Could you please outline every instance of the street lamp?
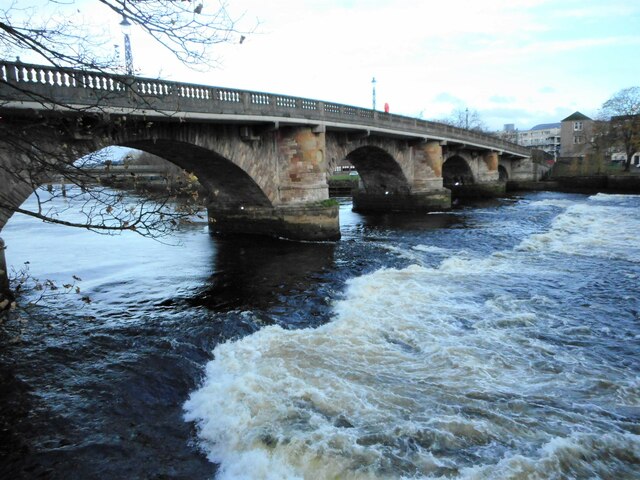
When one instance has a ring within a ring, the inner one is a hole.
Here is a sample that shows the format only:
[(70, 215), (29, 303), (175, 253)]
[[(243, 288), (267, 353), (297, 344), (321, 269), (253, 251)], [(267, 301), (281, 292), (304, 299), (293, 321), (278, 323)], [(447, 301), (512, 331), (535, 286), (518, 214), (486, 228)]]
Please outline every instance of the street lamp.
[(124, 36), (125, 61), (126, 71), (127, 75), (133, 75), (133, 62), (131, 46), (130, 37), (131, 28), (131, 24), (123, 14), (120, 24), (121, 29)]
[(372, 82), (372, 98), (373, 110), (377, 109), (376, 108), (376, 89), (375, 84), (376, 86), (376, 81), (375, 77), (373, 77)]

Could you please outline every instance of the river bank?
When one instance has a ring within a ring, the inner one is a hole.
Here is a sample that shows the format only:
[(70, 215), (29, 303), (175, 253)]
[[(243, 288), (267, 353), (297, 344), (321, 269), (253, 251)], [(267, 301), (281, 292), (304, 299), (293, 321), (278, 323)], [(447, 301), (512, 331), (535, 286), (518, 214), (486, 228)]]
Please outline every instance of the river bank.
[(640, 194), (640, 175), (586, 175), (582, 176), (566, 176), (552, 177), (551, 179), (538, 181), (507, 181), (507, 192), (528, 191), (549, 191), (590, 194), (603, 193), (636, 194)]

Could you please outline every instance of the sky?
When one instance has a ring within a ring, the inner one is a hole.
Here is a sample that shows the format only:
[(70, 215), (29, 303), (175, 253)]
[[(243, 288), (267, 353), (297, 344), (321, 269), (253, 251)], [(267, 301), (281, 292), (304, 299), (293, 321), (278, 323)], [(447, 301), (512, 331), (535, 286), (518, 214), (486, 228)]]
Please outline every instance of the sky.
[[(228, 44), (212, 46), (220, 64), (209, 72), (191, 71), (173, 59), (170, 53), (146, 40), (141, 30), (134, 28), (131, 36), (135, 70), (140, 74), (172, 80), (304, 97), (372, 108), (372, 78), (376, 79), (377, 109), (388, 103), (392, 113), (434, 120), (448, 117), (455, 108), (474, 110), (491, 130), (501, 130), (507, 122), (524, 131), (537, 124), (558, 122), (577, 110), (594, 118), (602, 104), (620, 89), (640, 85), (640, 0), (235, 0), (227, 0), (231, 15), (241, 18), (239, 27), (249, 29), (259, 22), (256, 33), (251, 34), (240, 44), (239, 37)], [(113, 25), (114, 43), (123, 43), (116, 18), (93, 0), (76, 0), (88, 18), (98, 18), (102, 24)], [(217, 9), (218, 0), (203, 0), (203, 9)]]

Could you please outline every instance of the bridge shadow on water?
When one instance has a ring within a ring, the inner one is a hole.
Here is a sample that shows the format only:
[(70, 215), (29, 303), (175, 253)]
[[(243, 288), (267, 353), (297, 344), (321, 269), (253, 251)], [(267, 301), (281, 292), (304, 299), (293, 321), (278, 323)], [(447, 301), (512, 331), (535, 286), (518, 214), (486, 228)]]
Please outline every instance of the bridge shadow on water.
[(445, 213), (439, 212), (434, 214), (399, 212), (391, 212), (389, 213), (381, 213), (361, 215), (362, 219), (362, 226), (373, 231), (387, 230), (400, 231), (425, 231), (451, 227), (461, 222), (459, 217), (454, 213)]
[[(327, 281), (335, 266), (336, 243), (328, 242), (302, 243), (264, 237), (230, 236), (216, 239), (216, 256), (212, 260), (214, 271), (204, 286), (186, 301), (192, 306), (204, 307), (215, 312), (225, 312), (235, 310), (269, 311), (275, 314), (287, 312), (292, 313), (291, 304), (308, 301), (310, 296), (306, 292), (314, 292), (314, 297)], [(325, 310), (327, 305), (318, 305), (318, 310)]]
[[(216, 238), (216, 252), (212, 262), (213, 272), (204, 286), (193, 293), (186, 301), (191, 306), (203, 307), (214, 312), (226, 312), (236, 310), (266, 311), (275, 315), (284, 314), (288, 316), (287, 323), (305, 327), (308, 320), (302, 325), (295, 322), (296, 303), (313, 316), (329, 316), (329, 306), (323, 299), (332, 295), (318, 295), (329, 283), (334, 284), (346, 276), (356, 276), (377, 266), (376, 258), (363, 256), (361, 243), (375, 237), (384, 236), (391, 232), (417, 232), (463, 226), (463, 220), (455, 213), (407, 213), (361, 214), (351, 211), (350, 206), (340, 211), (341, 219), (342, 240), (338, 242), (299, 242), (265, 237), (245, 236), (225, 236)], [(310, 307), (309, 302), (322, 302), (316, 308)]]
[(420, 232), (455, 227), (461, 224), (463, 220), (455, 210), (443, 212), (387, 212), (371, 213), (355, 212), (351, 210), (351, 200), (343, 197), (340, 201), (341, 205), (340, 214), (341, 232), (343, 240), (350, 238), (354, 235), (359, 236), (363, 234), (370, 236), (393, 232), (405, 234), (409, 232)]

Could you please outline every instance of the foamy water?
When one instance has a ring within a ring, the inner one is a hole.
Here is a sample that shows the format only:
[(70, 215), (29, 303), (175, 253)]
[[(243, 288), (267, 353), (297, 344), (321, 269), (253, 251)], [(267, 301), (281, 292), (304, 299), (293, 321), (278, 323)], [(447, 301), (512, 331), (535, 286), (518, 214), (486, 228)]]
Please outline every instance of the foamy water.
[(398, 256), (440, 255), (445, 257), (435, 269), (420, 261), (403, 269), (385, 268), (349, 281), (342, 300), (335, 302), (333, 321), (315, 329), (287, 330), (272, 325), (240, 340), (216, 346), (203, 383), (185, 404), (186, 420), (197, 423), (201, 445), (211, 461), (221, 464), (218, 479), (335, 479), (440, 478), (497, 479), (592, 478), (638, 478), (640, 459), (640, 373), (637, 362), (639, 341), (637, 325), (616, 329), (615, 312), (638, 307), (638, 289), (599, 301), (596, 285), (590, 307), (575, 292), (596, 268), (607, 268), (613, 258), (622, 276), (639, 279), (640, 197), (599, 196), (583, 200), (541, 205), (535, 202), (525, 207), (532, 211), (551, 207), (560, 209), (548, 232), (532, 234), (511, 248), (478, 258), (448, 249), (446, 245), (413, 245)]
[[(521, 249), (539, 251), (543, 253), (550, 251), (574, 255), (582, 255), (609, 258), (619, 258), (634, 262), (640, 262), (640, 243), (638, 239), (637, 207), (637, 197), (628, 195), (606, 195), (600, 194), (590, 198), (589, 202), (578, 204), (567, 204), (567, 200), (555, 204), (566, 205), (566, 212), (556, 218), (550, 231), (543, 234), (534, 235), (522, 243), (519, 247)], [(547, 205), (553, 202), (539, 202)]]

